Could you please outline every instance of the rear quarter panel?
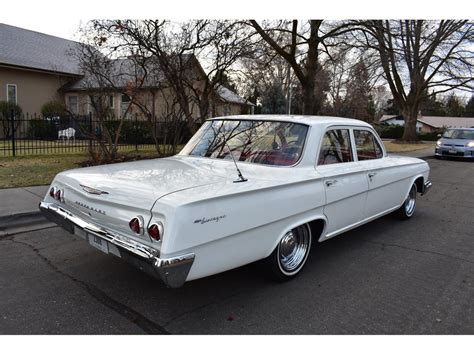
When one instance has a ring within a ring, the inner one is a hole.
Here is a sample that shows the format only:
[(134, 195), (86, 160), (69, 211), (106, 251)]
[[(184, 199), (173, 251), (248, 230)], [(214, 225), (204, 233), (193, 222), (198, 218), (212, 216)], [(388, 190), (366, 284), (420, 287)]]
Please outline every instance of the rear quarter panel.
[[(153, 216), (160, 213), (163, 219), (172, 215), (165, 223), (165, 230), (161, 252), (162, 257), (172, 256), (185, 252), (194, 252), (196, 257), (188, 278), (189, 280), (232, 269), (269, 256), (285, 232), (292, 228), (317, 218), (324, 218), (323, 211), (325, 196), (321, 178), (312, 169), (308, 169), (298, 180), (289, 182), (270, 183), (266, 181), (250, 181), (246, 183), (224, 183), (209, 187), (202, 187), (169, 195), (157, 201), (153, 209)], [(312, 240), (317, 240), (318, 236)]]

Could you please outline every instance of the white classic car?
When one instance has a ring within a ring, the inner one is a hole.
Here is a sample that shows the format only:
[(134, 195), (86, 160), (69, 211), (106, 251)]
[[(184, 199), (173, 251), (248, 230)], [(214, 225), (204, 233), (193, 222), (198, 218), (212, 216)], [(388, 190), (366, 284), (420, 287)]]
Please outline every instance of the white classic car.
[(409, 219), (415, 211), (417, 193), (425, 194), (431, 186), (428, 163), (411, 157), (388, 156), (378, 135), (370, 125), (359, 120), (329, 117), (259, 115), (255, 116), (233, 116), (207, 120), (177, 156), (166, 158), (69, 170), (56, 175), (49, 191), (40, 205), (40, 210), (50, 219), (70, 232), (80, 236), (101, 251), (122, 258), (163, 281), (170, 287), (178, 287), (189, 281), (228, 270), (263, 259), (262, 265), (277, 279), (286, 280), (298, 274), (306, 263), (312, 243), (323, 241), (389, 213), (396, 212), (401, 218)]

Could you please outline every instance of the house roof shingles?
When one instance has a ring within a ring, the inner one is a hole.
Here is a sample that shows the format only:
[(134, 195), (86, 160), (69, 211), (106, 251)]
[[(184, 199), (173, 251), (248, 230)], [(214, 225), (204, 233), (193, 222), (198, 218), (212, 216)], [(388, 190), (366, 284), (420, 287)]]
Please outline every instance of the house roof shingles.
[(249, 105), (253, 106), (255, 105), (251, 103), (246, 100), (233, 91), (221, 85), (219, 85), (216, 89), (217, 94), (218, 94), (222, 101), (230, 103), (234, 103), (242, 105)]
[[(117, 88), (124, 88), (130, 85), (136, 85), (142, 88), (153, 88), (162, 86), (165, 81), (165, 78), (162, 72), (155, 70), (154, 74), (147, 77), (144, 82), (140, 82), (140, 74), (141, 68), (133, 61), (128, 58), (112, 59), (108, 62), (107, 67), (103, 73), (99, 73), (96, 75), (85, 73), (83, 77), (75, 82), (68, 85), (63, 89), (66, 91), (71, 91), (97, 89), (101, 88), (102, 86), (100, 82), (103, 81), (109, 86)], [(101, 79), (101, 74), (108, 78), (109, 82), (104, 79)], [(105, 74), (106, 69), (109, 73)], [(153, 70), (149, 69), (147, 70), (150, 72)]]
[[(435, 128), (440, 128), (444, 127), (453, 128), (467, 128), (474, 127), (474, 117), (460, 117), (438, 116), (424, 116), (420, 115), (417, 120), (418, 122), (429, 126)], [(403, 119), (403, 117), (399, 115), (383, 115), (379, 121), (380, 122), (386, 122), (392, 119)]]
[(0, 23), (0, 64), (15, 66), (60, 73), (71, 75), (82, 75), (79, 66), (76, 60), (68, 54), (78, 43), (73, 41), (41, 33)]
[(474, 127), (474, 117), (452, 117), (430, 116), (422, 116), (418, 118), (418, 121), (429, 126), (437, 128), (447, 127), (452, 128), (463, 128)]

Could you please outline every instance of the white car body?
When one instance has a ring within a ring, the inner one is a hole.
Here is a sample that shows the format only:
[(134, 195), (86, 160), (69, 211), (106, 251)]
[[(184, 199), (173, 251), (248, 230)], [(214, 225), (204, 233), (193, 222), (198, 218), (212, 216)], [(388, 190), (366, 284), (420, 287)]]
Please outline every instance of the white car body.
[[(57, 199), (47, 194), (40, 208), (47, 216), (69, 231), (89, 239), (93, 236), (106, 241), (104, 251), (119, 256), (162, 279), (169, 287), (179, 287), (185, 282), (232, 269), (268, 257), (288, 230), (316, 220), (322, 227), (313, 237), (313, 242), (321, 242), (400, 208), (408, 196), (411, 187), (415, 182), (423, 194), (431, 185), (428, 180), (429, 166), (425, 161), (414, 158), (387, 155), (384, 149), (382, 158), (377, 159), (351, 162), (317, 166), (317, 158), (325, 131), (336, 128), (370, 130), (384, 147), (371, 125), (358, 120), (329, 117), (291, 116), (229, 116), (225, 120), (268, 120), (297, 122), (309, 126), (302, 156), (296, 165), (287, 167), (272, 166), (238, 162), (238, 167), (248, 181), (236, 183), (236, 167), (233, 161), (181, 155), (166, 158), (75, 169), (58, 174), (52, 183), (53, 192), (61, 189), (61, 196)], [(147, 235), (146, 228), (153, 223), (160, 223), (161, 239), (158, 243)], [(132, 233), (128, 222), (137, 215), (143, 220), (140, 234)], [(355, 147), (351, 132), (353, 152)]]

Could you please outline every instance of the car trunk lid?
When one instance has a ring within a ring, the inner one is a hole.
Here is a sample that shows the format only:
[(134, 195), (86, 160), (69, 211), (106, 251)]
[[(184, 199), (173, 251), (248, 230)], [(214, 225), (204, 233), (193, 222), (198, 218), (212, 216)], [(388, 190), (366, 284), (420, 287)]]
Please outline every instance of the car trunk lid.
[(216, 183), (225, 180), (222, 176), (214, 174), (211, 170), (188, 164), (180, 159), (170, 158), (159, 159), (107, 165), (72, 170), (64, 172), (58, 175), (53, 184), (64, 189), (64, 203), (71, 212), (77, 214), (98, 225), (114, 231), (122, 233), (126, 232), (137, 238), (144, 238), (132, 234), (127, 223), (136, 216), (142, 216), (146, 227), (151, 217), (151, 210), (156, 200), (163, 196), (179, 191)]

